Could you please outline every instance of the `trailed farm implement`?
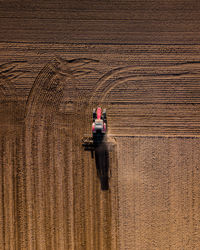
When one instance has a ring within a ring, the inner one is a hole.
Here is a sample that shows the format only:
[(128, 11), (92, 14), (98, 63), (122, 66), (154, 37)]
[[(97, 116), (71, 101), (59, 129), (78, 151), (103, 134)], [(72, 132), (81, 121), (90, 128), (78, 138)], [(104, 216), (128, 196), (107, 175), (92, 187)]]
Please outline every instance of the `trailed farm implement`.
[(109, 150), (112, 146), (113, 143), (108, 141), (107, 134), (106, 136), (107, 128), (107, 122), (106, 111), (104, 108), (103, 113), (101, 108), (99, 106), (97, 109), (93, 109), (93, 113), (92, 132), (92, 136), (86, 136), (82, 138), (82, 144), (85, 150), (87, 151), (91, 151), (92, 157), (93, 158), (95, 153), (95, 160), (97, 172), (97, 174), (100, 180), (101, 184), (101, 189), (104, 190), (108, 190), (109, 188), (109, 178), (108, 174), (109, 166)]

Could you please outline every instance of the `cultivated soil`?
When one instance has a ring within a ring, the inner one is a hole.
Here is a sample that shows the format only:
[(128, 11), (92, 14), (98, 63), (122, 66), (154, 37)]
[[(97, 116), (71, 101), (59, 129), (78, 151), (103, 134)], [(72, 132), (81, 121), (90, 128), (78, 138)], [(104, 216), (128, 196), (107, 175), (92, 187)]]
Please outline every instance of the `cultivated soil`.
[[(200, 47), (199, 43), (200, 9), (198, 1), (153, 0), (149, 1), (63, 1), (9, 1), (0, 2), (0, 176), (0, 250), (183, 250), (200, 249), (200, 136)], [(96, 169), (95, 160), (88, 151), (84, 151), (81, 143), (83, 136), (91, 136), (92, 112), (98, 105), (107, 109), (108, 129), (108, 139), (113, 146), (109, 148), (109, 191), (102, 191)]]

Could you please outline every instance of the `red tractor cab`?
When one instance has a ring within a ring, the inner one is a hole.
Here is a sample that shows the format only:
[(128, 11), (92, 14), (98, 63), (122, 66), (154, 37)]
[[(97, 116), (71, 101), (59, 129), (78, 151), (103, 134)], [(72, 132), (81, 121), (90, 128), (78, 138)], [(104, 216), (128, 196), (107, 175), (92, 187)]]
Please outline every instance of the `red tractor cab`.
[(107, 129), (106, 123), (107, 125), (106, 114), (106, 109), (103, 110), (103, 113), (101, 107), (98, 107), (96, 111), (96, 109), (93, 109), (93, 116), (92, 131), (93, 135), (98, 133), (101, 134), (105, 134)]

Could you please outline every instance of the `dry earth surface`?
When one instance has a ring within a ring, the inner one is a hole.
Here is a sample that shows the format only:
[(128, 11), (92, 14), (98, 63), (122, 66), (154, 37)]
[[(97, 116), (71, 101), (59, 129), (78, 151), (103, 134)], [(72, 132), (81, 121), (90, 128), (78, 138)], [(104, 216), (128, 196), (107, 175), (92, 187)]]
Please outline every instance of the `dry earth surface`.
[[(94, 250), (131, 250), (200, 249), (200, 157), (199, 153), (200, 141), (200, 48), (199, 40), (200, 12), (199, 1), (126, 1), (16, 1), (8, 0), (0, 2), (0, 205), (0, 249), (5, 250), (79, 250), (83, 249)], [(108, 136), (115, 142), (115, 146), (109, 153), (110, 175), (110, 190), (102, 192), (96, 172), (95, 162), (90, 153), (83, 150), (81, 143), (82, 136), (91, 135), (92, 108), (98, 105), (107, 108), (108, 126)]]

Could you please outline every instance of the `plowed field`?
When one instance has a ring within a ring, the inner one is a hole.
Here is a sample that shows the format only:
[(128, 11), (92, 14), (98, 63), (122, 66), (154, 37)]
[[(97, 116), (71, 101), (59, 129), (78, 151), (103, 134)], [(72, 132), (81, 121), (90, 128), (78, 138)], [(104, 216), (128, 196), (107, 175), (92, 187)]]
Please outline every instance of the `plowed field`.
[[(186, 99), (190, 94), (182, 81), (181, 92), (173, 94), (169, 89), (169, 83), (164, 89), (162, 77), (156, 85), (151, 86), (152, 92), (142, 92), (142, 87), (136, 82), (134, 77), (119, 84), (118, 79), (113, 79), (117, 84), (109, 83), (113, 73), (105, 75), (96, 87), (92, 96), (86, 98), (81, 90), (77, 90), (76, 81), (70, 82), (68, 76), (60, 74), (60, 70), (65, 73), (60, 61), (55, 60), (45, 66), (36, 79), (26, 105), (12, 93), (12, 86), (2, 80), (5, 91), (2, 95), (1, 114), (2, 115), (0, 160), (1, 164), (0, 189), (1, 208), (0, 213), (0, 249), (47, 249), (63, 250), (72, 249), (121, 249), (198, 249), (200, 242), (199, 234), (200, 220), (199, 210), (200, 194), (199, 150), (200, 140), (195, 134), (199, 128), (198, 123), (199, 111), (193, 102), (188, 104), (174, 103), (174, 96), (183, 93)], [(90, 152), (84, 151), (81, 142), (82, 137), (91, 133), (91, 121), (92, 107), (99, 105), (107, 108), (108, 124), (108, 136), (116, 143), (109, 154), (110, 191), (101, 191), (100, 184), (96, 171), (95, 160), (91, 158)], [(79, 67), (87, 61), (78, 59), (72, 62), (64, 62), (69, 66)], [(69, 81), (71, 92), (71, 103), (68, 95), (64, 91), (64, 81)], [(173, 76), (168, 78), (169, 82), (174, 80)], [(194, 91), (198, 90), (198, 86), (194, 85)], [(153, 102), (158, 95), (157, 103)], [(67, 104), (63, 109), (65, 99)], [(144, 84), (143, 89), (149, 87)], [(152, 95), (152, 102), (148, 103)], [(130, 71), (129, 76), (135, 73)], [(174, 72), (178, 67), (173, 67)]]
[[(17, 1), (0, 1), (0, 250), (187, 250), (200, 250), (200, 50), (199, 35), (200, 27), (200, 8), (199, 1), (193, 0), (131, 0), (100, 0)], [(108, 129), (108, 139), (113, 142), (113, 147), (109, 148), (109, 191), (102, 191), (96, 170), (95, 161), (90, 152), (84, 150), (81, 143), (84, 136), (91, 136), (92, 110), (99, 105), (107, 109)]]

